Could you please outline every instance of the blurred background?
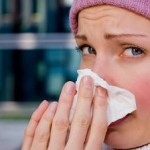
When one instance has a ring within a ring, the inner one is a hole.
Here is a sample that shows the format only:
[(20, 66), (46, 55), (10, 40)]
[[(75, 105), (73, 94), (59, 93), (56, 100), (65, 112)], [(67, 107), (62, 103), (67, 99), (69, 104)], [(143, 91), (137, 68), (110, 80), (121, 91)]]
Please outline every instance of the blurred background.
[(76, 81), (77, 74), (76, 71), (78, 69), (80, 61), (80, 54), (75, 50), (75, 42), (71, 33), (69, 25), (69, 10), (73, 0), (0, 0), (0, 150), (17, 150), (21, 149), (23, 133), (31, 114), (39, 104), (39, 103), (45, 99), (51, 101), (57, 101), (62, 87), (67, 80)]

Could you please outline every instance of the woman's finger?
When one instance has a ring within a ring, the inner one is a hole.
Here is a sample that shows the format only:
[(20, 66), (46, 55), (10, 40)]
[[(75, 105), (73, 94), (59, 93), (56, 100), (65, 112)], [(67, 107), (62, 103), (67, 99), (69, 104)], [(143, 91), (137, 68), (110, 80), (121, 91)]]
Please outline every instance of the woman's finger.
[(70, 134), (69, 139), (67, 145), (67, 149), (76, 150), (84, 149), (84, 144), (86, 137), (88, 129), (90, 125), (91, 119), (91, 108), (93, 97), (93, 91), (94, 85), (92, 77), (86, 76), (82, 78), (81, 81), (79, 88), (78, 97), (76, 108), (73, 120), (72, 121)]
[(46, 110), (49, 104), (45, 99), (35, 111), (32, 115), (28, 125), (25, 131), (24, 138), (23, 147), (22, 145), (22, 150), (29, 150), (31, 146), (34, 136), (36, 128), (43, 114)]
[(53, 118), (55, 114), (57, 106), (57, 102), (52, 102), (44, 113), (36, 129), (33, 142), (31, 148), (33, 150), (47, 150), (48, 146), (49, 139), (50, 135), (50, 131), (52, 123)]
[(64, 149), (66, 142), (67, 133), (69, 125), (69, 116), (71, 107), (76, 90), (75, 88), (75, 84), (72, 82), (67, 82), (64, 86), (61, 93), (59, 101), (58, 108), (56, 112), (56, 114), (53, 121), (52, 127), (50, 141), (48, 150), (60, 150)]
[(93, 104), (94, 109), (93, 110), (93, 117), (90, 129), (90, 131), (87, 142), (86, 147), (85, 149), (88, 150), (95, 149), (93, 150), (98, 150), (102, 149), (103, 144), (107, 129), (107, 98), (107, 94), (106, 90), (100, 87), (99, 86), (96, 90), (96, 91)]

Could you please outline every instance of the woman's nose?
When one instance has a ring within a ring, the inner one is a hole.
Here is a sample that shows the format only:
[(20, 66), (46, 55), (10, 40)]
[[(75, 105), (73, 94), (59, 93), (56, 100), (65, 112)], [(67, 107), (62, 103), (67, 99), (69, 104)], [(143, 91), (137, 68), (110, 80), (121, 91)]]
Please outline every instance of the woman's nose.
[(97, 59), (94, 64), (92, 68), (92, 71), (96, 73), (103, 79), (107, 82), (109, 83), (107, 84), (113, 85), (115, 84), (114, 75), (113, 69), (114, 71), (113, 65), (112, 63), (103, 58), (104, 59)]

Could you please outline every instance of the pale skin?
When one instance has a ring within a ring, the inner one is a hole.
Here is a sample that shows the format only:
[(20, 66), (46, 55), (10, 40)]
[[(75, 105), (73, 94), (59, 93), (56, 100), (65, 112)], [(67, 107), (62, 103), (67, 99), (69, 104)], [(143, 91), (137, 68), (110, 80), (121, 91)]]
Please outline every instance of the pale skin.
[[(150, 85), (150, 25), (150, 20), (129, 11), (119, 8), (111, 6), (97, 6), (85, 9), (80, 12), (78, 18), (78, 31), (75, 37), (78, 46), (82, 54), (81, 68), (90, 68), (110, 84), (116, 86), (124, 88), (132, 92), (136, 96), (137, 110), (125, 118), (124, 118), (119, 122), (114, 123), (107, 127), (107, 91), (98, 86), (94, 98), (92, 93), (93, 89), (93, 82), (91, 78), (87, 76), (82, 79), (79, 90), (79, 94), (76, 111), (70, 128), (70, 132), (68, 134), (69, 118), (69, 114), (74, 95), (76, 94), (74, 82), (67, 82), (63, 88), (58, 103), (55, 102), (50, 104), (45, 100), (33, 114), (25, 132), (22, 150), (66, 150), (101, 150), (104, 142), (115, 149), (128, 149), (138, 147), (150, 143), (150, 91), (149, 93)], [(90, 118), (90, 112), (92, 106), (93, 108), (93, 116)]]

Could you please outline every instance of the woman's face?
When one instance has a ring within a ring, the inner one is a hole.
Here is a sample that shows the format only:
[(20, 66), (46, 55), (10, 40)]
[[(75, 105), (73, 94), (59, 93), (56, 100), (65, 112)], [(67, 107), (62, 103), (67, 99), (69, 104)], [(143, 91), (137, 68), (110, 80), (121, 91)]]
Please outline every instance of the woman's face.
[(90, 68), (110, 84), (116, 86), (124, 88), (132, 92), (136, 97), (137, 106), (137, 110), (125, 118), (120, 121), (110, 125), (108, 129), (105, 141), (106, 143), (114, 148), (122, 149), (126, 149), (141, 146), (150, 143), (150, 21), (143, 17), (126, 10), (119, 8), (111, 6), (97, 6), (89, 8), (83, 10), (79, 13), (78, 22), (78, 31), (75, 38), (78, 46), (82, 53), (81, 68)]

